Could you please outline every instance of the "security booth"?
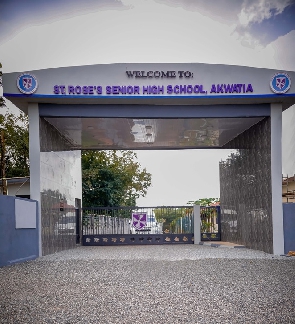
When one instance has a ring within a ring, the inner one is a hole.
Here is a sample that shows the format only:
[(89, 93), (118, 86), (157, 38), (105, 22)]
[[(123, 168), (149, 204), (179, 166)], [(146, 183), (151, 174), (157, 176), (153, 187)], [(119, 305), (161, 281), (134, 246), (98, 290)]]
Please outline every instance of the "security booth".
[[(61, 234), (53, 229), (61, 216), (70, 216), (81, 204), (82, 187), (81, 178), (81, 149), (106, 150), (110, 149), (151, 150), (182, 149), (237, 149), (226, 162), (220, 163), (221, 233), (222, 239), (274, 254), (284, 254), (284, 242), (281, 177), (282, 173), (282, 111), (295, 104), (295, 86), (290, 84), (295, 72), (279, 71), (238, 66), (216, 65), (194, 63), (186, 64), (131, 64), (127, 63), (70, 67), (11, 73), (3, 75), (4, 96), (29, 115), (31, 199), (39, 201), (41, 228), (39, 254), (43, 255), (76, 246), (75, 236)], [(65, 203), (69, 207), (63, 210), (57, 207)]]

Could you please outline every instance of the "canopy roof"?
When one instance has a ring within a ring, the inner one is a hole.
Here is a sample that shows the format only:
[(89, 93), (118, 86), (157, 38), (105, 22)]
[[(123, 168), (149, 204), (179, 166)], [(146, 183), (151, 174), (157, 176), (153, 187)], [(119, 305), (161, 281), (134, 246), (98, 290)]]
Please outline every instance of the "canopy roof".
[(113, 149), (188, 148), (221, 147), (233, 138), (261, 120), (270, 115), (270, 103), (281, 103), (284, 110), (295, 103), (295, 85), (290, 81), (295, 79), (295, 72), (227, 65), (220, 65), (193, 63), (175, 64), (127, 63), (68, 67), (3, 74), (4, 96), (25, 112), (27, 113), (29, 103), (38, 103), (40, 114), (69, 140), (73, 149)]

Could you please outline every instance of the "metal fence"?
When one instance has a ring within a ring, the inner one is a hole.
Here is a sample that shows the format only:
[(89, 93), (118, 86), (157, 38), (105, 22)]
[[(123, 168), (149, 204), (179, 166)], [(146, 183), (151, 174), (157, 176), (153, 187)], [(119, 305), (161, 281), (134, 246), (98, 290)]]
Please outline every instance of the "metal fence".
[[(84, 245), (107, 245), (130, 244), (141, 244), (194, 243), (194, 219), (193, 206), (174, 206), (140, 207), (100, 207), (82, 208), (82, 241)], [(220, 240), (220, 218), (219, 207), (201, 207), (201, 236), (202, 240)]]
[(220, 210), (220, 206), (212, 206), (204, 207), (202, 206), (200, 211), (201, 223), (201, 240), (204, 241), (210, 240), (215, 241), (221, 240), (221, 231)]
[[(186, 233), (193, 233), (193, 207), (182, 206), (145, 207), (138, 207), (92, 207), (82, 208), (83, 217), (82, 219), (83, 235), (118, 234), (156, 234), (171, 233), (175, 234)], [(135, 227), (131, 216), (135, 214), (145, 214), (146, 218), (145, 225), (140, 228)]]

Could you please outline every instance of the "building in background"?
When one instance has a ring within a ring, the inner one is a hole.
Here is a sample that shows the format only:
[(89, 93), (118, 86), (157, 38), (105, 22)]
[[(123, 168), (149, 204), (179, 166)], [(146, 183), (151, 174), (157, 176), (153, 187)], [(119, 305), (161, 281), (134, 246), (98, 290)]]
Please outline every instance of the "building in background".
[(290, 177), (288, 176), (283, 176), (282, 183), (282, 191), (283, 203), (294, 203), (295, 201), (295, 175)]
[[(7, 181), (7, 195), (12, 196), (14, 196), (22, 198), (30, 198), (30, 177), (16, 177), (14, 178), (8, 178)], [(0, 180), (0, 194), (2, 194), (2, 180)]]

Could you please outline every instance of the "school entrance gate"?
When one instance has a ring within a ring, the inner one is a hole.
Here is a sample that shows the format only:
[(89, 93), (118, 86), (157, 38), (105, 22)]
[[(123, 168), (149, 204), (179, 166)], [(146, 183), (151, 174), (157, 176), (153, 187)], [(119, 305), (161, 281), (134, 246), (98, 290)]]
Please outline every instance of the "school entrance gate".
[(108, 149), (152, 150), (163, 149), (237, 149), (225, 162), (220, 164), (221, 234), (222, 239), (274, 254), (284, 254), (284, 241), (282, 199), (282, 158), (281, 153), (282, 111), (295, 103), (295, 88), (291, 81), (295, 76), (294, 72), (234, 66), (191, 63), (187, 64), (136, 64), (128, 63), (70, 67), (3, 74), (4, 96), (29, 115), (30, 149), (30, 196), (39, 202), (39, 221), (42, 225), (39, 235), (39, 254), (43, 255), (74, 247), (76, 243), (76, 236), (59, 232), (59, 221), (70, 216), (81, 205), (82, 191), (80, 150), (87, 149), (103, 150)]
[[(202, 241), (220, 241), (221, 237), (220, 232), (220, 207), (218, 206), (195, 208), (192, 206), (160, 206), (156, 207), (102, 207), (82, 208), (82, 244), (91, 246), (100, 245), (139, 245), (170, 244), (194, 244), (194, 223), (201, 220), (201, 227), (196, 230), (201, 230), (201, 235), (196, 235), (197, 238), (201, 237)], [(194, 212), (201, 214), (195, 217)]]

